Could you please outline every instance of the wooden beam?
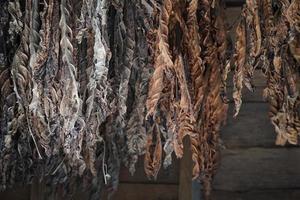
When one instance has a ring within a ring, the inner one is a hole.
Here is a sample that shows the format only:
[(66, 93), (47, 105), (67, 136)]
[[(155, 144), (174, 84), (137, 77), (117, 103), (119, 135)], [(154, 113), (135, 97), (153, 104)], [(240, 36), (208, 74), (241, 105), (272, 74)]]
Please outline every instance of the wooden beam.
[(268, 199), (277, 200), (295, 200), (299, 199), (300, 195), (300, 189), (277, 189), (271, 190), (267, 189), (264, 189), (260, 190), (254, 190), (243, 192), (239, 192), (219, 191), (213, 191), (212, 196), (212, 200), (264, 200)]
[[(112, 200), (171, 200), (178, 199), (178, 185), (172, 184), (141, 184), (125, 183), (121, 183), (116, 193), (113, 195)], [(103, 199), (107, 199), (106, 193), (103, 197)], [(78, 200), (87, 199), (85, 198), (78, 198)]]
[[(213, 188), (216, 190), (230, 191), (235, 192), (235, 191), (244, 192), (254, 190), (261, 190), (292, 189), (292, 188), (296, 189), (300, 188), (300, 148), (296, 147), (290, 148), (278, 148), (254, 148), (223, 150), (222, 153), (222, 159), (220, 167), (214, 180)], [(250, 130), (252, 127), (249, 127)]]
[(181, 200), (192, 200), (192, 168), (193, 164), (191, 154), (190, 144), (190, 140), (189, 137), (185, 137), (183, 141), (184, 149), (184, 154), (180, 161), (180, 165), (179, 184), (179, 190), (178, 199)]
[(30, 200), (30, 187), (26, 185), (26, 186), (16, 184), (13, 188), (8, 188), (7, 190), (3, 191), (0, 192), (0, 199), (3, 200)]
[[(251, 102), (243, 101), (243, 105), (237, 118), (233, 118), (234, 108), (234, 104), (232, 103), (229, 104), (229, 110), (226, 124), (221, 130), (221, 138), (224, 146), (228, 149), (250, 148), (257, 147), (272, 148), (276, 147), (275, 143), (276, 137), (275, 128), (271, 123), (268, 114), (269, 110), (269, 106), (267, 103)], [(247, 96), (243, 95), (243, 99), (245, 97), (247, 98)]]
[(30, 200), (38, 200), (43, 199), (44, 190), (45, 188), (44, 189), (44, 184), (39, 181), (38, 178), (34, 178), (31, 185), (30, 192)]
[(241, 7), (245, 2), (245, 0), (225, 0), (226, 6), (229, 7)]

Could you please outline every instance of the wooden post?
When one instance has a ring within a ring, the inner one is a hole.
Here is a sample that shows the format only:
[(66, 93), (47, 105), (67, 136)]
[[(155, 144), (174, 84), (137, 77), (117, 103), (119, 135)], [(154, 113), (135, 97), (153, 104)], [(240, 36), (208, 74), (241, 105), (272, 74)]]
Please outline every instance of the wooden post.
[(38, 179), (38, 178), (34, 177), (30, 189), (30, 200), (42, 200), (44, 199), (43, 196), (44, 191), (42, 190), (44, 189), (43, 185)]
[[(30, 200), (59, 200), (64, 199), (62, 195), (62, 193), (61, 189), (54, 193), (52, 191), (53, 188), (45, 183), (45, 181), (42, 181), (35, 177), (32, 182), (31, 186), (30, 187)], [(54, 185), (53, 187), (55, 187)]]
[(183, 141), (184, 147), (184, 154), (180, 161), (180, 165), (179, 184), (179, 190), (178, 199), (181, 200), (192, 200), (192, 168), (193, 164), (191, 154), (190, 144), (190, 140), (189, 137), (185, 137)]

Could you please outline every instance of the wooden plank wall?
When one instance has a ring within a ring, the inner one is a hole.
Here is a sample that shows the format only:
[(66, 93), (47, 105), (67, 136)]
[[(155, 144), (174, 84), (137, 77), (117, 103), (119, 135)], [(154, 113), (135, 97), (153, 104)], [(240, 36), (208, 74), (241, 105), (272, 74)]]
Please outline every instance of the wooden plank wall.
[(263, 100), (262, 95), (263, 90), (266, 86), (265, 79), (259, 72), (256, 72), (254, 82), (257, 86), (254, 94), (245, 90), (243, 104), (239, 115), (237, 119), (232, 119), (233, 111), (233, 103), (230, 103), (230, 108), (227, 125), (222, 130), (222, 137), (224, 148), (222, 151), (222, 159), (220, 167), (214, 181), (214, 191), (213, 195), (215, 200), (249, 200), (247, 199), (264, 200), (270, 199), (275, 200), (296, 200), (300, 199), (300, 146), (293, 146), (289, 145), (285, 147), (280, 147), (275, 145), (275, 141), (276, 135), (268, 117), (268, 104)]
[(140, 159), (136, 167), (137, 171), (132, 177), (126, 168), (123, 168), (120, 174), (120, 184), (119, 189), (114, 196), (113, 200), (141, 200), (139, 199), (148, 200), (177, 200), (179, 192), (179, 182), (180, 166), (182, 165), (179, 160), (174, 158), (173, 164), (166, 169), (161, 169), (158, 175), (157, 180), (148, 180), (144, 171), (143, 162), (143, 158)]

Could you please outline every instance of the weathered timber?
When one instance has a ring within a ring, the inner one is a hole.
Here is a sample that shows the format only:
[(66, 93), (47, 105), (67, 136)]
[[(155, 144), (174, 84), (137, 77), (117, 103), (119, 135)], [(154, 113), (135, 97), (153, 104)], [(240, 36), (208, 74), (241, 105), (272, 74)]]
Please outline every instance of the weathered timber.
[(193, 162), (191, 156), (190, 141), (188, 137), (185, 137), (183, 142), (184, 144), (184, 154), (181, 160), (180, 161), (180, 166), (179, 185), (179, 200), (192, 200), (192, 172)]
[(222, 161), (214, 181), (214, 189), (230, 191), (246, 191), (267, 189), (283, 189), (300, 188), (300, 148), (251, 148), (247, 149), (227, 150), (222, 151)]
[(237, 148), (260, 147), (275, 147), (275, 142), (276, 134), (273, 125), (272, 125), (268, 116), (268, 111), (269, 109), (268, 104), (258, 103), (246, 103), (242, 105), (239, 115), (238, 114), (237, 118), (233, 118), (233, 104), (229, 104), (229, 111), (226, 124), (221, 130), (221, 138), (226, 148)]
[(245, 192), (238, 192), (218, 191), (214, 191), (212, 198), (212, 200), (299, 200), (300, 196), (300, 189), (291, 189), (283, 190), (277, 189), (275, 190), (264, 190)]
[(119, 187), (112, 200), (177, 200), (178, 198), (178, 185), (168, 184), (139, 184), (121, 183)]

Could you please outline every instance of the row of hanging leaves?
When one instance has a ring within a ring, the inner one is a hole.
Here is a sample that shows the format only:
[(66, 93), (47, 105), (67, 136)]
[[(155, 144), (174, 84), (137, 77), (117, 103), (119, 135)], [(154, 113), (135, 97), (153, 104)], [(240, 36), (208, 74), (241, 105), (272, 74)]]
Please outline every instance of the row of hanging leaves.
[(202, 180), (204, 186), (205, 196), (208, 200), (211, 189), (211, 182), (217, 166), (219, 145), (219, 129), (226, 117), (227, 107), (225, 93), (227, 73), (229, 66), (229, 59), (227, 52), (227, 36), (225, 28), (223, 5), (218, 1), (199, 1), (195, 0), (187, 1), (179, 1), (163, 0), (161, 7), (153, 41), (153, 57), (154, 72), (150, 81), (148, 96), (146, 104), (147, 110), (146, 118), (150, 124), (147, 134), (147, 139), (145, 159), (145, 171), (148, 177), (156, 177), (162, 163), (163, 150), (165, 157), (162, 165), (166, 167), (171, 164), (173, 151), (179, 159), (183, 154), (183, 137), (188, 136), (191, 142), (192, 158), (194, 163), (193, 176)]
[(252, 80), (255, 68), (259, 68), (265, 76), (267, 81), (267, 86), (264, 90), (263, 95), (270, 105), (269, 116), (277, 134), (276, 145), (283, 145), (287, 143), (296, 145), (300, 134), (299, 113), (300, 100), (299, 93), (299, 83), (300, 79), (299, 75), (300, 33), (300, 0), (268, 0), (264, 1), (256, 0), (253, 1), (247, 0), (242, 12), (242, 16), (236, 30), (236, 42), (234, 84), (234, 91), (233, 96), (236, 107), (236, 115), (238, 114), (242, 101), (242, 89), (244, 84), (249, 90), (253, 91), (254, 87)]
[(0, 2), (1, 9), (0, 16), (0, 83), (1, 87), (0, 150), (0, 185), (2, 190), (17, 183), (29, 183), (37, 176), (53, 189), (45, 198), (55, 194), (55, 185), (63, 184), (65, 194), (72, 194), (77, 187), (82, 185), (78, 178), (91, 190), (89, 199), (98, 199), (104, 184), (108, 184), (113, 190), (117, 189), (119, 172), (122, 161), (133, 171), (139, 155), (144, 153), (146, 144), (145, 113), (144, 105), (147, 97), (148, 80), (151, 74), (151, 59), (147, 33), (152, 30), (153, 22), (152, 10), (155, 5), (150, 2), (135, 0), (59, 0), (7, 0)]
[(300, 58), (299, 0), (286, 0), (246, 1), (236, 32), (235, 54), (232, 59), (225, 21), (224, 6), (221, 0), (60, 0), (8, 0), (0, 2), (0, 84), (1, 88), (0, 139), (0, 180), (2, 190), (16, 182), (29, 183), (33, 177), (40, 177), (48, 184), (63, 183), (66, 193), (72, 194), (78, 185), (88, 186), (90, 191), (90, 199), (98, 199), (105, 184), (111, 185), (113, 191), (117, 189), (119, 173), (122, 162), (126, 165), (131, 173), (135, 173), (135, 165), (140, 155), (144, 155), (145, 174), (150, 178), (156, 178), (162, 165), (167, 168), (171, 163), (173, 153), (180, 159), (183, 155), (183, 137), (190, 137), (194, 178), (200, 178), (203, 184), (205, 198), (209, 199), (212, 181), (219, 159), (219, 130), (226, 117), (227, 110), (226, 81), (231, 62), (234, 66), (234, 88), (233, 97), (236, 107), (235, 117), (241, 108), (243, 84), (253, 92), (253, 75), (256, 68), (260, 67), (267, 78), (267, 86), (264, 95), (270, 104), (270, 117), (278, 135), (277, 144), (297, 143), (300, 125), (298, 110), (299, 101), (298, 90), (298, 69)]
[(211, 189), (211, 183), (218, 159), (219, 129), (226, 116), (226, 79), (228, 70), (227, 35), (225, 30), (223, 5), (219, 1), (177, 0), (148, 1), (140, 0), (63, 0), (59, 1), (51, 0), (1, 1), (1, 52), (1, 141), (0, 145), (1, 151), (0, 177), (2, 190), (16, 182), (30, 183), (33, 177), (40, 177), (48, 184), (64, 183), (66, 193), (70, 193), (76, 188), (77, 178), (82, 177), (86, 186), (92, 179), (91, 199), (99, 198), (103, 183), (110, 184), (115, 191), (117, 186), (120, 167), (123, 162), (133, 175), (138, 157), (145, 154), (145, 172), (149, 178), (156, 178), (162, 162), (165, 168), (171, 164), (173, 151), (178, 158), (183, 157), (183, 139), (186, 135), (191, 139), (192, 158), (194, 163), (193, 176), (202, 179), (208, 196)]

